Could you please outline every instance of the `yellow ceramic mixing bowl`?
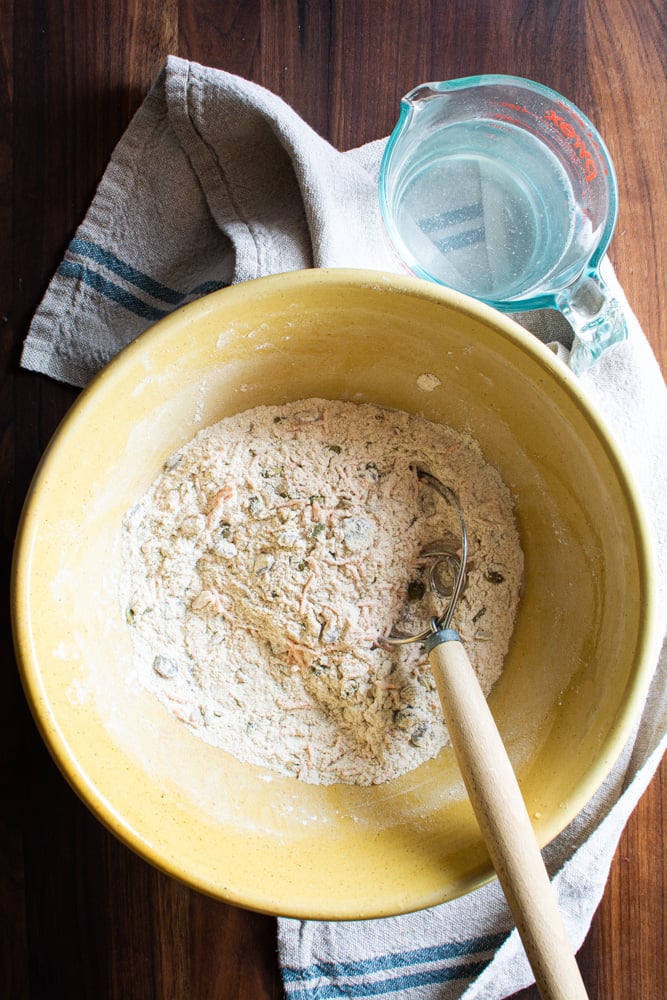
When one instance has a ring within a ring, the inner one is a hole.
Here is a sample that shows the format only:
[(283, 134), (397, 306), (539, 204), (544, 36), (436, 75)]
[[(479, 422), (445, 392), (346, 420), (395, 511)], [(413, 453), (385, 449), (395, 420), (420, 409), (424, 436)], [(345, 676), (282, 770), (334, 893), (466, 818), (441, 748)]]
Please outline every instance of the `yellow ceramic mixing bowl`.
[(267, 278), (216, 293), (178, 311), (138, 339), (104, 370), (76, 402), (47, 451), (28, 497), (16, 545), (13, 590), (15, 642), (25, 689), (40, 731), (65, 775), (90, 808), (122, 840), (155, 865), (201, 891), (260, 911), (304, 917), (338, 919), (389, 915), (436, 904), (478, 887), (493, 874), (450, 749), (407, 775), (379, 787), (313, 786), (241, 762), (199, 740), (136, 683), (132, 672), (131, 639), (119, 598), (121, 520), (159, 473), (166, 458), (207, 424), (245, 408), (315, 396), (361, 400), (412, 411), (472, 433), (512, 490), (525, 556), (524, 594), (504, 673), (489, 698), (543, 845), (562, 830), (600, 785), (638, 718), (656, 653), (654, 570), (647, 527), (624, 464), (608, 433), (578, 388), (576, 380), (549, 351), (512, 321), (467, 298), (413, 279), (360, 271), (308, 271)]

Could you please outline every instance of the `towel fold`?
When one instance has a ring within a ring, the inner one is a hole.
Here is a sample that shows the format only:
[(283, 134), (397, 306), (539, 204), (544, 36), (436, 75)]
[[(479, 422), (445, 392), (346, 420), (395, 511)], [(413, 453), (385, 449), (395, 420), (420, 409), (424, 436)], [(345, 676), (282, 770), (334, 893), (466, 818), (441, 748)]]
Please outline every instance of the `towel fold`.
[[(281, 99), (253, 83), (172, 56), (116, 148), (91, 205), (35, 314), (22, 354), (22, 366), (81, 387), (140, 332), (171, 311), (213, 289), (268, 274), (308, 267), (337, 266), (400, 270), (386, 244), (377, 202), (377, 177), (384, 139), (341, 153), (320, 137)], [(501, 999), (532, 983), (533, 978), (501, 890), (495, 882), (460, 899), (410, 916), (346, 923), (278, 919), (278, 945), (286, 993), (291, 1000), (401, 996), (404, 1000)], [(662, 653), (639, 725), (604, 785), (565, 831), (543, 852), (573, 944), (581, 944), (604, 889), (611, 861), (625, 822), (655, 771), (667, 744), (667, 657)], [(630, 330), (627, 341), (609, 350), (580, 380), (609, 423), (635, 475), (655, 531), (659, 566), (667, 566), (666, 479), (664, 457), (667, 452), (667, 389), (652, 352), (606, 260), (605, 277), (622, 304)], [(514, 317), (566, 358), (572, 332), (560, 314), (546, 311)], [(667, 617), (667, 587), (664, 572), (660, 582), (663, 635)]]

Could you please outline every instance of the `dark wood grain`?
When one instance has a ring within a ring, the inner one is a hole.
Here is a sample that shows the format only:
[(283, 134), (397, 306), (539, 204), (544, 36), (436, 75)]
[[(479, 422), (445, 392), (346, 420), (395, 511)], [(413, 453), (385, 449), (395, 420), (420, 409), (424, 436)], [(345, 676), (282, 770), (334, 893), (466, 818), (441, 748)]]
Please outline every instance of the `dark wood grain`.
[[(275, 921), (202, 897), (154, 870), (116, 841), (75, 797), (46, 752), (25, 705), (12, 653), (9, 617), (9, 565), (18, 516), (35, 467), (51, 435), (76, 396), (73, 389), (18, 369), (18, 356), (30, 317), (92, 197), (110, 154), (169, 52), (248, 77), (280, 94), (322, 135), (342, 149), (388, 134), (395, 120), (400, 97), (417, 83), (484, 72), (508, 72), (533, 78), (564, 92), (597, 123), (611, 150), (619, 176), (621, 214), (610, 254), (631, 303), (664, 368), (667, 356), (665, 266), (665, 8), (653, 0), (466, 0), (397, 2), (326, 0), (35, 0), (0, 5), (0, 297), (1, 338), (0, 427), (2, 559), (2, 648), (0, 688), (0, 996), (16, 1000), (278, 1000), (282, 993), (275, 949)], [(665, 909), (665, 763), (628, 823), (615, 859), (605, 895), (579, 958), (591, 997), (600, 1000), (660, 1000), (667, 995)], [(519, 995), (525, 1000), (537, 998), (534, 988)]]

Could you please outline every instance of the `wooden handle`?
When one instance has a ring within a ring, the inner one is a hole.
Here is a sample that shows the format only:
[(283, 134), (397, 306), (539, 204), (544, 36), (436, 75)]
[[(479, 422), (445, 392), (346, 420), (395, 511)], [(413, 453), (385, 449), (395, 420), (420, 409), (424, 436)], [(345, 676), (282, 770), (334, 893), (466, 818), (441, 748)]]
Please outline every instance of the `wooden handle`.
[(441, 633), (435, 635), (429, 658), (436, 681), (446, 723), (468, 794), (499, 880), (506, 896), (542, 996), (546, 1000), (583, 1000), (587, 995), (558, 907), (515, 774), (494, 720), (463, 645), (455, 639), (437, 642)]

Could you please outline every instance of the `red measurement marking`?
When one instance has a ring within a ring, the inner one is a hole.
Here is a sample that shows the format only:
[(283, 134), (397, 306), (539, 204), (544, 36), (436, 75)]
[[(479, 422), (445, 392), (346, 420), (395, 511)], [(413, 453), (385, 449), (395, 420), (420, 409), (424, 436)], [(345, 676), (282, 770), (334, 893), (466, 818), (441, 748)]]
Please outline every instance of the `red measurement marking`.
[(580, 158), (582, 159), (587, 182), (591, 182), (597, 175), (597, 166), (592, 154), (586, 144), (588, 142), (588, 147), (594, 148), (596, 144), (584, 140), (571, 123), (567, 121), (559, 114), (555, 111), (550, 111), (545, 114), (546, 120), (555, 125), (566, 138), (572, 141), (572, 145), (579, 153)]
[(508, 108), (515, 111), (519, 111), (524, 113), (528, 113), (528, 109), (524, 106), (519, 104), (515, 104), (510, 102), (500, 102), (501, 106)]

